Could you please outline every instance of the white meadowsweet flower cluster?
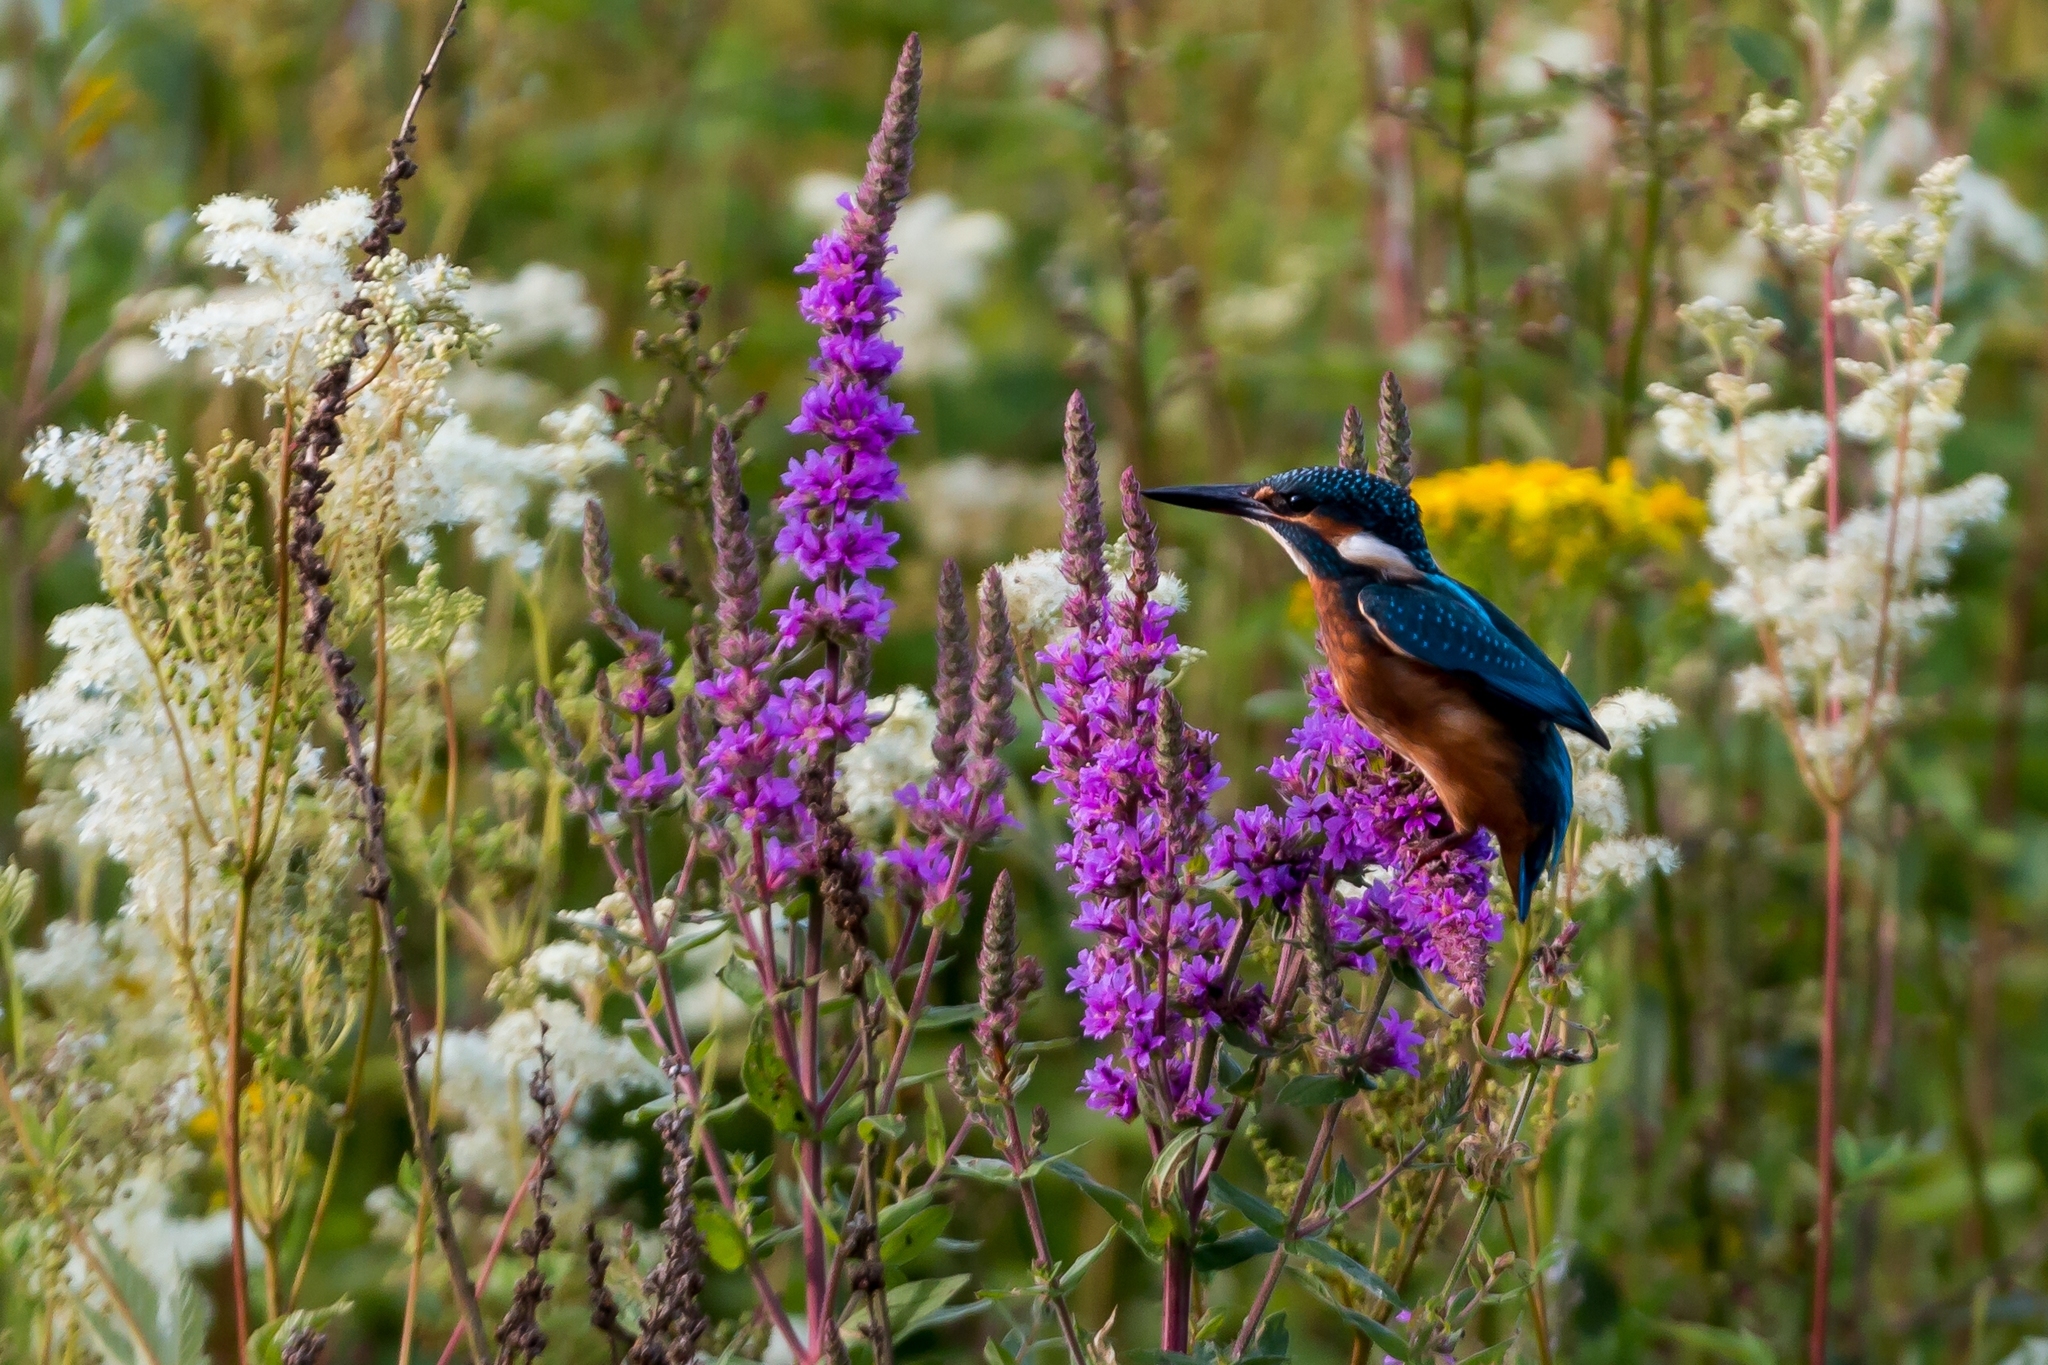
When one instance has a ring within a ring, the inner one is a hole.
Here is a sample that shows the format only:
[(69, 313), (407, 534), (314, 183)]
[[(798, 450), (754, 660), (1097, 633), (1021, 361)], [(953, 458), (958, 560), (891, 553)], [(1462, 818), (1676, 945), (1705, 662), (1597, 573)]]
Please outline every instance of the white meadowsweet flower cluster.
[(1620, 758), (1639, 755), (1647, 735), (1678, 724), (1679, 712), (1670, 699), (1637, 687), (1606, 697), (1593, 708), (1594, 716), (1609, 737), (1611, 747), (1604, 751), (1576, 733), (1565, 736), (1573, 767), (1574, 818), (1579, 830), (1569, 839), (1560, 879), (1563, 894), (1572, 902), (1584, 900), (1610, 885), (1636, 887), (1657, 871), (1668, 875), (1679, 868), (1677, 847), (1662, 837), (1632, 834), (1627, 790), (1612, 765)]
[(847, 751), (839, 761), (839, 789), (846, 802), (849, 822), (857, 829), (870, 834), (881, 833), (894, 818), (900, 806), (895, 795), (904, 788), (921, 783), (937, 769), (931, 746), (937, 730), (937, 710), (930, 697), (917, 687), (904, 686), (893, 695), (886, 716), (872, 726), (867, 738)]
[(165, 351), (175, 360), (199, 354), (225, 383), (252, 378), (270, 389), (309, 384), (321, 366), (321, 355), (338, 337), (339, 309), (357, 295), (351, 253), (371, 226), (371, 196), (359, 190), (338, 190), (292, 214), (289, 227), (281, 230), (273, 201), (237, 195), (221, 195), (198, 210), (199, 252), (206, 263), (243, 273), (246, 286), (218, 291), (209, 301), (171, 313), (155, 329)]
[(529, 510), (537, 494), (546, 494), (550, 530), (570, 530), (580, 526), (593, 475), (624, 461), (624, 450), (611, 438), (609, 417), (596, 404), (585, 402), (542, 419), (542, 432), (551, 439), (520, 445), (505, 442), (477, 428), (465, 414), (457, 413), (437, 427), (421, 455), (422, 485), (410, 491), (415, 559), (424, 559), (428, 552), (427, 532), (435, 525), (467, 525), (472, 531), (472, 549), (482, 559), (507, 561), (523, 575), (540, 568), (545, 547), (528, 529)]
[(445, 1110), (461, 1120), (448, 1142), (449, 1160), (456, 1176), (506, 1203), (518, 1192), (534, 1159), (525, 1135), (539, 1118), (539, 1108), (528, 1093), (543, 1047), (552, 1059), (553, 1084), (567, 1119), (553, 1151), (561, 1182), (550, 1190), (574, 1209), (589, 1209), (636, 1169), (635, 1149), (629, 1141), (598, 1141), (588, 1138), (581, 1124), (599, 1101), (649, 1096), (667, 1089), (659, 1071), (628, 1041), (592, 1023), (578, 1003), (542, 998), (525, 1007), (506, 1011), (485, 1030), (451, 1031), (426, 1045), (421, 1074), (434, 1077)]
[[(1042, 548), (998, 566), (1014, 630), (1041, 644), (1064, 634), (1063, 609), (1075, 590), (1061, 570), (1062, 551)], [(1105, 559), (1110, 575), (1112, 600), (1126, 600), (1130, 595), (1127, 584), (1132, 552), (1128, 537), (1121, 537), (1106, 550)], [(1185, 581), (1171, 571), (1162, 571), (1150, 598), (1177, 614), (1188, 608), (1189, 596)]]
[(1890, 284), (1851, 275), (1831, 303), (1836, 316), (1854, 321), (1862, 353), (1837, 359), (1838, 373), (1856, 387), (1837, 417), (1837, 435), (1867, 447), (1875, 500), (1840, 513), (1831, 530), (1822, 499), (1830, 481), (1828, 421), (1822, 413), (1761, 410), (1773, 393), (1757, 372), (1782, 324), (1711, 297), (1680, 308), (1680, 319), (1705, 342), (1715, 367), (1699, 394), (1653, 384), (1659, 444), (1673, 457), (1709, 465), (1707, 549), (1728, 574), (1713, 600), (1717, 612), (1757, 631), (1764, 659), (1731, 680), (1737, 708), (1774, 713), (1792, 741), (1803, 779), (1823, 802), (1845, 801), (1868, 775), (1876, 743), (1899, 718), (1898, 684), (1906, 660), (1952, 606), (1939, 590), (1968, 529), (1997, 520), (2005, 506), (2006, 484), (1988, 473), (1936, 491), (1941, 442), (1956, 428), (1968, 368), (1939, 356), (1952, 329), (1939, 318), (1939, 289), (1921, 303), (1914, 288), (1943, 263), (1958, 219), (1966, 158), (1949, 158), (1930, 165), (1912, 189), (1910, 212), (1876, 221), (1860, 202), (1837, 203), (1882, 91), (1875, 74), (1846, 88), (1811, 127), (1798, 127), (1799, 108), (1754, 102), (1744, 125), (1785, 138), (1788, 164), (1808, 190), (1808, 220), (1796, 225), (1766, 205), (1763, 235), (1823, 263), (1851, 239)]
[(1753, 95), (1741, 125), (1744, 130), (1783, 140), (1787, 170), (1787, 197), (1757, 206), (1751, 225), (1757, 235), (1811, 261), (1830, 259), (1868, 208), (1860, 202), (1843, 200), (1843, 189), (1864, 143), (1865, 132), (1882, 105), (1889, 82), (1888, 73), (1874, 65), (1852, 76), (1828, 102), (1817, 121), (1802, 125), (1803, 108), (1795, 99), (1774, 106), (1762, 95)]
[(87, 504), (87, 530), (100, 559), (102, 575), (111, 583), (130, 581), (142, 570), (150, 528), (150, 515), (173, 470), (160, 432), (145, 442), (130, 439), (137, 431), (136, 423), (119, 416), (104, 433), (88, 429), (66, 432), (54, 426), (41, 430), (24, 455), (28, 473), (55, 487), (73, 487)]
[[(602, 335), (604, 316), (588, 301), (582, 277), (544, 262), (527, 266), (509, 282), (473, 285), (467, 272), (438, 257), (418, 263), (396, 250), (371, 262), (365, 281), (354, 278), (356, 248), (370, 227), (370, 197), (357, 190), (339, 190), (298, 210), (282, 228), (271, 201), (224, 195), (200, 210), (200, 254), (208, 263), (242, 272), (245, 281), (164, 317), (155, 327), (159, 343), (171, 358), (202, 357), (223, 382), (255, 381), (275, 408), (298, 402), (353, 334), (343, 305), (362, 303), (363, 379), (343, 419), (343, 446), (332, 463), (331, 527), (339, 537), (404, 546), (416, 563), (429, 557), (436, 527), (469, 527), (480, 558), (509, 560), (523, 574), (539, 568), (542, 547), (527, 526), (529, 507), (546, 498), (550, 530), (578, 526), (591, 475), (623, 460), (601, 407), (581, 401), (540, 418), (541, 440), (517, 445), (481, 431), (454, 403), (450, 380), (495, 345), (513, 354), (554, 342), (585, 350)], [(119, 429), (103, 441), (112, 446), (126, 435)]]

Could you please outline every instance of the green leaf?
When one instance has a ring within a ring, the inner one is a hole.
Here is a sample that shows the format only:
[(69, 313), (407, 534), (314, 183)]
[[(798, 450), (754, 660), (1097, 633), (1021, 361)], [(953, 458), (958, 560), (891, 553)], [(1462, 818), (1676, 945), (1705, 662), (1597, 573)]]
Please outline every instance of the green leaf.
[(1798, 69), (1795, 57), (1785, 42), (1775, 34), (1746, 25), (1732, 25), (1728, 31), (1728, 42), (1738, 58), (1766, 85), (1789, 83), (1796, 77)]
[(1178, 1134), (1162, 1151), (1147, 1174), (1145, 1186), (1148, 1199), (1152, 1206), (1161, 1209), (1178, 1209), (1178, 1202), (1173, 1193), (1180, 1172), (1193, 1158), (1196, 1145), (1204, 1134), (1201, 1128), (1193, 1128)]
[(934, 1280), (914, 1281), (888, 1289), (886, 1300), (893, 1339), (900, 1341), (921, 1328), (939, 1325), (981, 1310), (986, 1305), (979, 1301), (950, 1307), (952, 1299), (971, 1282), (971, 1276), (964, 1274)]
[(809, 1126), (804, 1120), (802, 1099), (795, 1080), (776, 1046), (771, 1023), (772, 1011), (762, 1010), (755, 1014), (742, 1066), (742, 1080), (749, 1099), (769, 1120), (776, 1131), (801, 1135)]
[(764, 1001), (764, 994), (757, 974), (747, 962), (735, 954), (721, 965), (716, 975), (718, 980), (742, 1000), (749, 1010), (759, 1011)]
[(920, 1016), (916, 1025), (917, 1030), (939, 1030), (978, 1020), (985, 1014), (979, 1003), (967, 1003), (927, 1008)]
[(932, 1205), (936, 1197), (936, 1191), (926, 1190), (884, 1208), (877, 1219), (877, 1232), (885, 1239), (912, 1217)]
[(1275, 1236), (1260, 1228), (1253, 1227), (1239, 1230), (1225, 1236), (1198, 1244), (1194, 1249), (1192, 1259), (1196, 1270), (1205, 1273), (1212, 1273), (1231, 1268), (1255, 1257), (1270, 1255), (1280, 1244)]
[(729, 931), (729, 926), (723, 919), (709, 924), (698, 927), (691, 933), (671, 939), (663, 954), (663, 960), (671, 964), (680, 964), (691, 951), (724, 937)]
[(883, 1237), (880, 1254), (885, 1265), (905, 1265), (930, 1250), (944, 1233), (951, 1218), (951, 1209), (945, 1205), (924, 1209), (907, 1220), (901, 1227)]
[(1356, 1179), (1346, 1158), (1339, 1156), (1330, 1181), (1329, 1196), (1333, 1207), (1341, 1208), (1350, 1202), (1357, 1190)]
[(1256, 1338), (1247, 1348), (1246, 1352), (1237, 1358), (1237, 1365), (1251, 1365), (1255, 1362), (1279, 1362), (1283, 1365), (1289, 1360), (1289, 1336), (1285, 1312), (1267, 1315)]
[(695, 1204), (696, 1223), (703, 1238), (707, 1254), (720, 1270), (729, 1272), (737, 1270), (746, 1262), (746, 1243), (738, 1228), (718, 1204), (700, 1201)]
[(1160, 1260), (1160, 1248), (1150, 1235), (1136, 1201), (1124, 1193), (1097, 1180), (1078, 1164), (1067, 1158), (1058, 1158), (1042, 1164), (1046, 1173), (1058, 1176), (1079, 1188), (1111, 1216), (1133, 1244), (1153, 1262)]
[(1356, 1081), (1331, 1072), (1295, 1076), (1283, 1086), (1275, 1098), (1275, 1103), (1296, 1106), (1320, 1106), (1338, 1102), (1360, 1092), (1361, 1088)]
[(1396, 981), (1414, 991), (1440, 1011), (1444, 1008), (1434, 995), (1427, 981), (1410, 961), (1402, 954), (1390, 954), (1392, 976)]
[(949, 1138), (935, 1085), (925, 1085), (924, 1090), (924, 1140), (926, 1159), (934, 1169), (943, 1163), (949, 1144)]
[(1071, 1038), (1062, 1038), (1032, 1041), (1018, 1044), (1012, 1048), (1012, 1056), (1029, 1056), (1047, 1052), (1062, 1051), (1069, 1051), (1078, 1045), (1078, 1040)]
[(1255, 1226), (1277, 1238), (1286, 1227), (1286, 1217), (1281, 1211), (1263, 1199), (1240, 1188), (1221, 1176), (1213, 1176), (1210, 1183), (1211, 1196), (1218, 1202), (1240, 1214)]
[(879, 1114), (859, 1119), (857, 1127), (858, 1134), (864, 1142), (875, 1142), (879, 1136), (893, 1142), (901, 1140), (906, 1130), (906, 1121), (902, 1116), (895, 1114)]
[(1384, 1353), (1390, 1361), (1406, 1362), (1410, 1360), (1411, 1344), (1404, 1336), (1370, 1316), (1339, 1302), (1319, 1277), (1303, 1274), (1296, 1270), (1296, 1277), (1351, 1327)]
[(1008, 1161), (995, 1158), (976, 1157), (963, 1155), (955, 1157), (951, 1168), (961, 1174), (981, 1182), (1006, 1186), (1014, 1186), (1019, 1182), (1016, 1173)]
[(173, 1335), (166, 1339), (158, 1294), (152, 1282), (133, 1262), (104, 1236), (95, 1231), (88, 1233), (93, 1253), (93, 1268), (101, 1289), (121, 1310), (107, 1317), (88, 1307), (85, 1314), (89, 1331), (102, 1354), (121, 1365), (200, 1365), (197, 1357), (188, 1362), (181, 1352), (189, 1333), (181, 1306), (180, 1319), (173, 1324)]
[(320, 1330), (328, 1323), (353, 1311), (353, 1303), (345, 1298), (322, 1308), (297, 1310), (258, 1327), (249, 1337), (248, 1357), (260, 1365), (283, 1365), (283, 1349), (298, 1333)]
[(1069, 1292), (1085, 1277), (1086, 1273), (1116, 1239), (1119, 1231), (1112, 1229), (1096, 1246), (1059, 1272), (1052, 1287), (1054, 1294), (1064, 1295)]
[(984, 1341), (983, 1358), (986, 1365), (1018, 1365), (1018, 1359), (993, 1338)]
[(1336, 1247), (1318, 1238), (1304, 1238), (1291, 1243), (1289, 1249), (1336, 1271), (1355, 1286), (1398, 1309), (1406, 1307), (1397, 1291), (1382, 1278)]

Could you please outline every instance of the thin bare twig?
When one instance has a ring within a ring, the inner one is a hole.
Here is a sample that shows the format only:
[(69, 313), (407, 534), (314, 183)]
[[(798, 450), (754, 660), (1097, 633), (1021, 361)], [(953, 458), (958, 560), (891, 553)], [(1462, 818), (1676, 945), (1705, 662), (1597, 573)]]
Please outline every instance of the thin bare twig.
[[(418, 1072), (418, 1051), (412, 1026), (413, 998), (403, 964), (401, 935), (390, 900), (391, 877), (384, 834), (385, 797), (373, 776), (363, 737), (364, 696), (352, 677), (355, 663), (328, 632), (335, 603), (328, 589), (333, 573), (321, 548), (323, 500), (332, 482), (325, 465), (341, 446), (341, 426), (356, 363), (368, 352), (360, 326), (348, 354), (324, 373), (314, 387), (314, 402), (294, 441), (291, 556), (299, 575), (304, 613), (300, 647), (319, 660), (335, 703), (346, 747), (346, 773), (362, 806), (363, 832), (358, 851), (366, 868), (361, 893), (372, 904), (382, 938), (392, 1017), (408, 1114), (437, 1236), (474, 1361), (483, 1362), (487, 1334), (454, 1223)], [(392, 238), (403, 229), (401, 184), (418, 170), (408, 151), (417, 138), (416, 116), (467, 3), (457, 0), (420, 76), (396, 137), (392, 141), (356, 279), (367, 280), (372, 262), (390, 253)], [(359, 297), (343, 307), (358, 322), (368, 304)]]

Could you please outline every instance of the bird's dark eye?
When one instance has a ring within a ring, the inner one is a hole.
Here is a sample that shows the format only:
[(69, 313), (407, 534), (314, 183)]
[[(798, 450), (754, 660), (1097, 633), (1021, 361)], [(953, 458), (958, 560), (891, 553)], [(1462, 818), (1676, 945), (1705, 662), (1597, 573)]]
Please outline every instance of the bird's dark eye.
[(1297, 494), (1287, 493), (1276, 490), (1269, 490), (1266, 496), (1262, 499), (1269, 510), (1280, 516), (1291, 517), (1300, 516), (1310, 511), (1313, 505), (1312, 500)]

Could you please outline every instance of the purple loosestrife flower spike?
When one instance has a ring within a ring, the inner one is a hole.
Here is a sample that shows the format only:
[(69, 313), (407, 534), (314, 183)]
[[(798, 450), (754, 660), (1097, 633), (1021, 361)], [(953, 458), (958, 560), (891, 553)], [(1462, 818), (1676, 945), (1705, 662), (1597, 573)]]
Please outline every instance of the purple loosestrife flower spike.
[[(1039, 655), (1052, 669), (1046, 692), (1053, 713), (1042, 734), (1049, 760), (1039, 779), (1053, 784), (1072, 836), (1055, 851), (1079, 905), (1075, 927), (1098, 936), (1069, 974), (1069, 990), (1082, 998), (1084, 1035), (1116, 1044), (1083, 1078), (1088, 1105), (1129, 1121), (1142, 1110), (1175, 1123), (1203, 1123), (1220, 1112), (1212, 1090), (1192, 1084), (1202, 1037), (1227, 1023), (1254, 1024), (1259, 998), (1223, 971), (1228, 924), (1208, 905), (1188, 901), (1177, 869), (1210, 837), (1207, 804), (1221, 783), (1208, 756), (1210, 736), (1175, 725), (1160, 666), (1178, 650), (1166, 606), (1147, 597), (1156, 565), (1149, 525), (1139, 507), (1129, 526), (1134, 549), (1131, 578), (1111, 604), (1094, 451), (1084, 409), (1077, 401), (1069, 407), (1063, 571), (1077, 587), (1066, 609), (1070, 629)], [(1170, 734), (1165, 762), (1158, 748), (1162, 723)]]
[(942, 564), (938, 592), (936, 637), (938, 658), (934, 689), (937, 717), (932, 749), (939, 773), (949, 776), (959, 773), (967, 747), (967, 729), (973, 713), (974, 660), (971, 648), (965, 591), (958, 564), (949, 558)]
[[(1488, 899), (1490, 840), (1480, 837), (1419, 866), (1416, 858), (1431, 836), (1449, 827), (1449, 817), (1420, 773), (1386, 749), (1344, 710), (1328, 670), (1315, 670), (1304, 679), (1312, 706), (1283, 753), (1262, 771), (1273, 781), (1280, 807), (1242, 809), (1211, 843), (1210, 864), (1236, 872), (1242, 898), (1268, 898), (1291, 914), (1305, 888), (1313, 887), (1328, 908), (1332, 942), (1343, 965), (1362, 971), (1376, 971), (1379, 950), (1399, 953), (1419, 969), (1444, 976), (1476, 1001), (1483, 992), (1488, 946), (1499, 938), (1502, 926)], [(1380, 867), (1388, 871), (1356, 894), (1338, 895), (1336, 887)]]
[(917, 118), (921, 84), (921, 39), (913, 32), (905, 40), (885, 103), (883, 118), (869, 146), (867, 174), (855, 195), (847, 226), (849, 233), (863, 248), (878, 249), (892, 227), (900, 201), (907, 196), (913, 160), (912, 148), (919, 129)]
[(711, 505), (715, 560), (713, 580), (718, 599), (720, 667), (698, 682), (698, 696), (707, 705), (714, 732), (690, 767), (697, 774), (698, 792), (714, 815), (732, 814), (750, 832), (772, 835), (788, 828), (798, 803), (797, 785), (783, 769), (796, 725), (786, 695), (774, 694), (771, 677), (773, 638), (759, 627), (759, 566), (749, 528), (747, 502), (730, 434), (722, 425), (714, 429), (711, 468)]

